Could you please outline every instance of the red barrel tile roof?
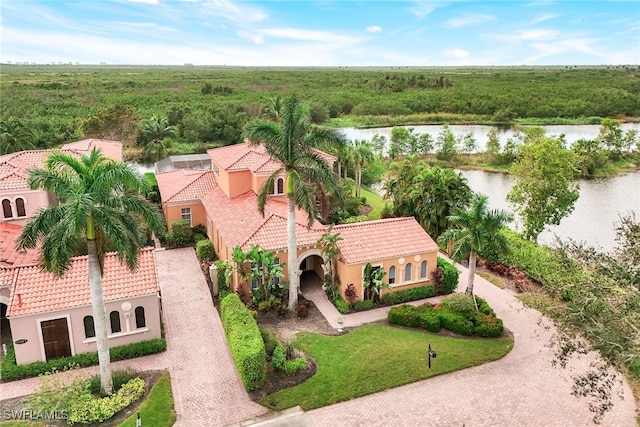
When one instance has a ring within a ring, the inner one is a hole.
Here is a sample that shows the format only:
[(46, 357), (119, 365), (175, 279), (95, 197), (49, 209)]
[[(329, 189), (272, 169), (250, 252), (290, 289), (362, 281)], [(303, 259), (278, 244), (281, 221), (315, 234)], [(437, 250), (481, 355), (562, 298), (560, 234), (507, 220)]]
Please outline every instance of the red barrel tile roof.
[(38, 249), (18, 250), (17, 251), (15, 242), (22, 232), (23, 227), (3, 222), (0, 222), (0, 267), (10, 267), (26, 265), (33, 265), (37, 263), (38, 255)]
[[(37, 266), (14, 268), (13, 286), (12, 297), (7, 314), (8, 318), (82, 306), (91, 305), (90, 290), (88, 280), (88, 261), (86, 256), (74, 257), (67, 271), (62, 277), (57, 277), (53, 274), (42, 270)], [(131, 272), (126, 264), (120, 261), (115, 253), (109, 253), (105, 256), (102, 283), (105, 302), (158, 293), (159, 289), (155, 257), (153, 248), (145, 248), (140, 252), (136, 269)]]
[(334, 226), (333, 231), (338, 232), (343, 239), (337, 245), (345, 262), (349, 264), (359, 263), (436, 251), (438, 247), (436, 243), (412, 216), (402, 218), (394, 218), (339, 225)]

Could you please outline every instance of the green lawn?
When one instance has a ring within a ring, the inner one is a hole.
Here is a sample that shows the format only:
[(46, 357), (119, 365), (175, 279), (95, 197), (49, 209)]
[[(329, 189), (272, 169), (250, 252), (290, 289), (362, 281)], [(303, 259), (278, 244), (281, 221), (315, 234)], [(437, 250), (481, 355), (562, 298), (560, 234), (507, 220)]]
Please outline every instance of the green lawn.
[(138, 411), (122, 423), (119, 427), (135, 427), (137, 415), (139, 412), (143, 426), (166, 427), (172, 426), (175, 422), (176, 418), (169, 374), (165, 373), (158, 381), (152, 389), (145, 401)]
[[(311, 333), (300, 333), (294, 344), (318, 362), (318, 372), (303, 384), (267, 396), (260, 403), (273, 409), (279, 410), (299, 405), (305, 410), (316, 408), (362, 396), (430, 377), (499, 359), (508, 353), (514, 344), (511, 338), (484, 339), (474, 338), (466, 339), (434, 335), (418, 330), (413, 330), (377, 324), (363, 326), (343, 336), (327, 336)], [(429, 343), (437, 353), (437, 358), (432, 361), (432, 369), (427, 368), (427, 350)]]
[(385, 200), (378, 194), (364, 187), (361, 187), (361, 196), (366, 197), (367, 203), (374, 209), (369, 213), (368, 218), (371, 220), (380, 219), (381, 212), (385, 205)]

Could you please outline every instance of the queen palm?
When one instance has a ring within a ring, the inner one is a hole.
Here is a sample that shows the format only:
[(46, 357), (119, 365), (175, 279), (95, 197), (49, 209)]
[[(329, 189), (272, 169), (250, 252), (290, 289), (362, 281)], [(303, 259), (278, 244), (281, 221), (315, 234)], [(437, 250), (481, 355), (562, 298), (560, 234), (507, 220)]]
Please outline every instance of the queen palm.
[(34, 135), (32, 131), (24, 126), (22, 124), (18, 119), (12, 118), (5, 120), (0, 120), (0, 155), (7, 154), (24, 150), (32, 149), (33, 145)]
[(140, 224), (148, 226), (152, 230), (160, 230), (162, 222), (159, 212), (138, 195), (146, 185), (141, 176), (124, 163), (114, 161), (102, 155), (100, 151), (95, 149), (88, 155), (84, 155), (79, 159), (68, 154), (59, 152), (52, 154), (46, 161), (44, 169), (30, 170), (29, 184), (32, 189), (42, 188), (48, 191), (59, 203), (40, 210), (37, 215), (27, 223), (18, 240), (18, 248), (34, 248), (40, 243), (41, 267), (59, 276), (63, 275), (70, 263), (71, 258), (79, 253), (79, 247), (86, 241), (88, 256), (88, 277), (96, 336), (102, 391), (109, 395), (112, 391), (109, 350), (106, 325), (106, 315), (102, 287), (102, 274), (104, 254), (111, 249), (133, 270), (136, 266), (139, 249), (146, 244), (146, 236)]
[(353, 145), (352, 152), (352, 159), (355, 169), (356, 197), (360, 199), (360, 193), (362, 176), (362, 172), (366, 164), (367, 165), (373, 161), (374, 157), (371, 145), (368, 141), (362, 140), (356, 140)]
[(245, 125), (245, 136), (255, 144), (263, 143), (268, 154), (282, 166), (270, 175), (262, 187), (258, 195), (258, 209), (263, 214), (269, 192), (274, 186), (275, 179), (284, 172), (286, 176), (286, 189), (288, 216), (287, 218), (289, 295), (289, 308), (294, 309), (297, 304), (298, 278), (296, 261), (297, 257), (295, 205), (307, 212), (308, 218), (307, 228), (312, 226), (316, 213), (316, 198), (315, 185), (320, 183), (325, 190), (340, 196), (338, 183), (328, 164), (315, 153), (313, 148), (326, 144), (343, 144), (342, 137), (334, 131), (311, 126), (307, 111), (301, 106), (298, 97), (294, 95), (285, 100), (279, 123), (257, 119)]
[(153, 115), (143, 123), (140, 132), (145, 142), (144, 150), (146, 155), (157, 161), (166, 156), (168, 145), (166, 138), (174, 135), (176, 127), (169, 125), (168, 118)]
[(502, 253), (508, 251), (508, 243), (506, 238), (498, 231), (514, 218), (511, 214), (502, 210), (489, 210), (487, 205), (488, 197), (484, 195), (476, 194), (473, 199), (469, 208), (465, 210), (458, 208), (447, 218), (451, 227), (438, 238), (438, 242), (443, 245), (453, 241), (453, 248), (452, 257), (458, 261), (467, 256), (469, 257), (468, 277), (466, 293), (472, 296), (475, 274), (477, 253), (488, 250), (493, 252)]

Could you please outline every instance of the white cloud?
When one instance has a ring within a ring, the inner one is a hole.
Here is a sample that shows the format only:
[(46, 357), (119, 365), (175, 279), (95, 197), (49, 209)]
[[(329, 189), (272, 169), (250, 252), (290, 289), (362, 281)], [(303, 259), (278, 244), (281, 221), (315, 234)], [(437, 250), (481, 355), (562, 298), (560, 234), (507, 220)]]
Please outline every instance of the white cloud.
[(522, 31), (518, 34), (518, 38), (522, 40), (552, 40), (557, 38), (559, 34), (558, 30), (548, 29), (541, 29), (539, 30), (528, 30)]
[(531, 25), (535, 24), (549, 20), (556, 18), (562, 15), (558, 14), (548, 14), (539, 17), (530, 22)]
[(374, 25), (372, 26), (368, 26), (366, 29), (367, 32), (373, 33), (377, 33), (382, 32), (382, 28), (379, 26)]
[(470, 52), (467, 51), (462, 49), (454, 48), (456, 49), (446, 49), (442, 51), (442, 53), (445, 57), (454, 58), (465, 58), (469, 56)]
[(297, 28), (272, 28), (270, 29), (265, 29), (260, 32), (266, 36), (301, 41), (312, 41), (336, 43), (352, 43), (358, 40), (352, 37), (337, 35), (327, 31), (310, 30)]
[(268, 19), (268, 14), (261, 9), (244, 3), (237, 3), (227, 0), (208, 0), (202, 3), (202, 8), (201, 12), (207, 15), (219, 17), (243, 24), (264, 21)]
[(438, 2), (416, 1), (413, 6), (409, 8), (409, 11), (418, 18), (422, 19), (428, 15), (440, 5)]
[(154, 5), (158, 4), (158, 0), (126, 0), (129, 2), (133, 3), (137, 3), (154, 4)]
[(448, 20), (443, 24), (445, 27), (454, 28), (488, 22), (495, 20), (495, 16), (483, 14), (467, 14), (462, 16)]

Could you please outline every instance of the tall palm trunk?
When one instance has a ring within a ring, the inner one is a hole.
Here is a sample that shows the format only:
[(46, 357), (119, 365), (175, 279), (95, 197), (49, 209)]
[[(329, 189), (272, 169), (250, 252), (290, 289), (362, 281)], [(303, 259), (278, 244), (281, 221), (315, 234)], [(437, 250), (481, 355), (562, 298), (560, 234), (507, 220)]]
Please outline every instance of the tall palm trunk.
[(298, 269), (296, 264), (297, 258), (296, 231), (294, 198), (292, 192), (288, 192), (287, 201), (288, 214), (287, 223), (287, 230), (288, 242), (287, 246), (288, 250), (288, 264), (289, 286), (289, 301), (288, 305), (289, 309), (293, 310), (297, 307), (298, 294), (297, 296), (299, 278), (297, 274)]
[(94, 322), (100, 373), (101, 385), (101, 389), (103, 393), (111, 395), (113, 387), (110, 366), (110, 359), (106, 321), (106, 309), (103, 294), (100, 268), (95, 240), (87, 240), (88, 252), (88, 271)]
[(473, 295), (474, 280), (476, 268), (476, 255), (477, 255), (475, 251), (471, 251), (469, 256), (468, 277), (468, 282), (466, 290), (466, 295)]

